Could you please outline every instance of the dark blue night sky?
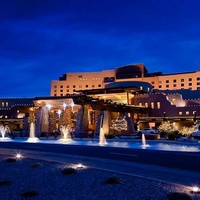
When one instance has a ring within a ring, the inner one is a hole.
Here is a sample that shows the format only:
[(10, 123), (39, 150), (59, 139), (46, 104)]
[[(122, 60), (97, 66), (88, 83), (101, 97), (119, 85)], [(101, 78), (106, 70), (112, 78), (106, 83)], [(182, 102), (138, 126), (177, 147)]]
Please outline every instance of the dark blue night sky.
[(95, 71), (100, 71), (106, 69), (113, 69), (120, 66), (137, 63), (144, 63), (149, 72), (161, 71), (164, 73), (183, 72), (199, 70), (200, 56), (200, 1), (196, 0), (0, 0), (0, 32), (1, 36), (0, 49), (0, 64), (1, 68), (0, 79), (0, 97), (23, 97), (46, 96), (50, 95), (50, 86), (51, 80), (56, 80), (63, 74), (68, 72)]

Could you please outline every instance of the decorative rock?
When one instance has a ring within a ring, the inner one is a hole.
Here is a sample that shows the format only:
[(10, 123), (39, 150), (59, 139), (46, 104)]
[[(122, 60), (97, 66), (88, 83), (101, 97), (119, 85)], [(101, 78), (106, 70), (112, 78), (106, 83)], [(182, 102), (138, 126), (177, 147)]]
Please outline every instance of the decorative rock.
[(33, 168), (36, 168), (43, 167), (43, 165), (39, 163), (34, 163), (30, 166)]
[(120, 178), (116, 176), (111, 176), (113, 177), (109, 177), (105, 182), (105, 184), (121, 184), (122, 182), (121, 178)]
[(65, 168), (62, 170), (62, 174), (67, 175), (69, 175), (77, 173), (77, 171), (73, 168)]
[(7, 185), (11, 185), (12, 182), (8, 180), (3, 180), (1, 181), (0, 182), (0, 186)]
[(9, 163), (15, 162), (18, 161), (14, 158), (10, 158), (12, 157), (8, 158), (5, 160), (5, 161)]
[(171, 193), (168, 195), (168, 199), (171, 200), (192, 200), (192, 197), (186, 193), (173, 192), (175, 193)]
[(21, 196), (26, 197), (31, 197), (39, 195), (40, 194), (36, 191), (32, 190), (33, 191), (27, 191), (22, 193)]

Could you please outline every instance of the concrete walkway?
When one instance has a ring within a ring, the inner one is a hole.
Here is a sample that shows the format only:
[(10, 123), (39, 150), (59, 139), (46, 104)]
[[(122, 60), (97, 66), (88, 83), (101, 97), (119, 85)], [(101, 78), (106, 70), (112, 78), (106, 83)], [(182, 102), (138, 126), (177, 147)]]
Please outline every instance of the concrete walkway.
[[(73, 156), (65, 154), (60, 154), (50, 153), (35, 151), (20, 150), (20, 152), (24, 157), (28, 158), (39, 159), (43, 160), (69, 164), (75, 164), (82, 163), (82, 164), (92, 168), (96, 168), (96, 169), (109, 171), (119, 173), (140, 177), (159, 181), (164, 182), (180, 185), (192, 187), (192, 186), (196, 185), (200, 186), (200, 173), (194, 172), (192, 171), (180, 170), (169, 168), (143, 164), (140, 164), (132, 162), (124, 162), (112, 160), (104, 159), (93, 158), (77, 156)], [(15, 156), (19, 150), (9, 149), (0, 149), (0, 155)], [(190, 164), (195, 164), (194, 162)]]

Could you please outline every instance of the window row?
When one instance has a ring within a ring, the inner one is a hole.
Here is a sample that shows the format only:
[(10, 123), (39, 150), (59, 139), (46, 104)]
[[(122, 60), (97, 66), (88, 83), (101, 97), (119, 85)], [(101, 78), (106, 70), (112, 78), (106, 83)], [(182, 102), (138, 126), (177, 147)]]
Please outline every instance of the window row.
[[(83, 86), (81, 85), (78, 86), (76, 85), (71, 86), (74, 88), (83, 88)], [(85, 85), (85, 88), (89, 88), (89, 85)], [(98, 84), (98, 87), (102, 87), (102, 85), (100, 84)], [(59, 88), (55, 85), (54, 88), (55, 89)], [(95, 88), (95, 85), (90, 86), (93, 88)], [(70, 88), (68, 84), (66, 87), (66, 88)], [(61, 85), (60, 88), (63, 88), (63, 85)]]
[(156, 102), (156, 104), (155, 102), (151, 102), (151, 103), (146, 102), (143, 104), (144, 103), (139, 103), (139, 106), (145, 106), (147, 109), (149, 107), (153, 109), (155, 108), (155, 104), (156, 105), (156, 108), (159, 109), (161, 108), (161, 103), (160, 102)]
[(8, 102), (1, 102), (1, 106), (4, 107), (8, 107)]
[[(195, 115), (196, 111), (192, 111), (192, 112), (191, 114), (188, 110), (187, 112), (186, 110), (185, 115), (191, 115), (189, 114)], [(179, 115), (183, 115), (183, 112), (181, 111), (180, 110)]]
[[(159, 84), (162, 84), (162, 82), (165, 83), (170, 83), (170, 80), (167, 80), (163, 81), (159, 81)], [(172, 79), (174, 80), (171, 82), (176, 83), (178, 82), (177, 79)], [(194, 81), (193, 80), (192, 78), (188, 78), (189, 83), (190, 82)], [(188, 80), (182, 79), (180, 79), (180, 83), (181, 82), (187, 81)], [(198, 77), (197, 76), (196, 81), (200, 81), (200, 77)], [(155, 81), (152, 81), (151, 84), (155, 84)]]

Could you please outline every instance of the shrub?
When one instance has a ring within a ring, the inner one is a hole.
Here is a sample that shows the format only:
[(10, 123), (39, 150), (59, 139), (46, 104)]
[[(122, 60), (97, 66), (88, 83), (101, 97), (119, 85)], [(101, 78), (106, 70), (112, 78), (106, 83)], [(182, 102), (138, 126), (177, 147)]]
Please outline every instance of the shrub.
[(181, 136), (178, 131), (175, 131), (167, 133), (167, 138), (170, 140), (174, 140), (180, 137)]
[(192, 200), (192, 197), (186, 193), (181, 193), (176, 192), (168, 194), (168, 200)]
[(31, 197), (39, 195), (39, 193), (37, 191), (33, 190), (31, 191), (26, 191), (21, 194), (21, 196), (26, 197)]
[(17, 161), (16, 158), (7, 158), (5, 161), (9, 163), (16, 162)]
[(43, 165), (39, 163), (34, 163), (30, 166), (33, 168), (36, 168), (43, 167)]
[(1, 181), (0, 182), (0, 186), (7, 185), (11, 185), (12, 182), (8, 180), (3, 180)]
[(107, 134), (104, 136), (108, 139), (113, 139), (115, 136), (111, 134)]
[(67, 175), (69, 175), (77, 173), (76, 169), (72, 168), (65, 168), (62, 170), (62, 174)]
[(111, 176), (113, 177), (110, 177), (103, 183), (108, 184), (121, 184), (122, 182), (121, 178), (120, 178), (116, 176)]

